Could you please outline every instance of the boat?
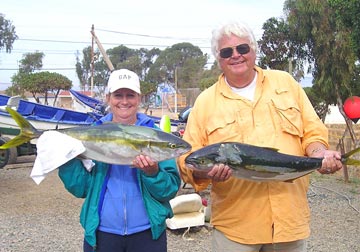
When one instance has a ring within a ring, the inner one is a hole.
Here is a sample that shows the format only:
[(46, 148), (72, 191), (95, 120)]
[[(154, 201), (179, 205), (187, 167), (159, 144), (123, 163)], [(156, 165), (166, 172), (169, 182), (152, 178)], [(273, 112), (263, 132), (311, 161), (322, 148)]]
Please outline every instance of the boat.
[(69, 90), (69, 91), (73, 99), (84, 108), (84, 111), (89, 112), (87, 111), (92, 112), (100, 114), (105, 114), (106, 112), (106, 107), (107, 107), (105, 103), (95, 98), (91, 97), (88, 96), (78, 91), (76, 91), (72, 89)]
[[(11, 97), (0, 94), (0, 108), (10, 106), (18, 112), (37, 129), (42, 130), (52, 130), (68, 128), (72, 127), (90, 125), (99, 119), (103, 115), (93, 112), (85, 113), (62, 108), (54, 107), (40, 104), (24, 100), (19, 97)], [(36, 153), (36, 139), (30, 143), (27, 143), (18, 147), (11, 148), (7, 150), (0, 150), (0, 169), (7, 164), (16, 163), (16, 156), (31, 155)], [(0, 145), (19, 134), (20, 130), (16, 122), (12, 118), (9, 113), (2, 109), (0, 109)]]
[[(21, 99), (19, 99), (18, 105), (11, 103), (10, 97), (5, 95), (0, 95), (0, 106), (9, 106), (16, 107), (17, 112), (19, 113), (31, 123), (35, 128), (43, 130), (54, 129), (60, 129), (65, 128), (85, 125), (89, 125), (93, 123), (99, 119), (103, 115), (93, 112), (89, 112), (87, 113), (75, 111), (63, 108), (49, 106), (36, 103)], [(0, 110), (0, 127), (13, 128), (19, 128), (15, 122), (7, 112), (3, 110)]]

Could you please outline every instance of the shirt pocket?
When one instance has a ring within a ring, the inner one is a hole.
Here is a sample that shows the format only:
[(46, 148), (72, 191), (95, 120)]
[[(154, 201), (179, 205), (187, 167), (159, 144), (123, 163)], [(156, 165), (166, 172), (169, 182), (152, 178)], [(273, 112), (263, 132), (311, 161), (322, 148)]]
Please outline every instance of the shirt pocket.
[(238, 131), (236, 125), (236, 117), (230, 114), (225, 114), (221, 115), (213, 115), (207, 122), (206, 126), (205, 126), (208, 137), (209, 142), (218, 142), (234, 140), (238, 134)]
[(275, 123), (276, 123), (281, 126), (280, 127), (283, 132), (293, 135), (301, 137), (303, 137), (303, 125), (301, 111), (298, 105), (294, 101), (286, 100), (282, 100), (272, 99), (272, 103), (274, 110), (274, 117)]

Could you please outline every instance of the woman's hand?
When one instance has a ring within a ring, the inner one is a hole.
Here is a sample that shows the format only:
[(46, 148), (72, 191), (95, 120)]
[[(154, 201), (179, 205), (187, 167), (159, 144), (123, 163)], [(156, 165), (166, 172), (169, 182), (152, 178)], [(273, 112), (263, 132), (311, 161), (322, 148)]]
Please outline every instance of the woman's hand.
[(146, 175), (151, 176), (153, 176), (157, 174), (159, 170), (158, 163), (152, 160), (149, 156), (139, 155), (140, 156), (136, 156), (135, 160), (133, 161), (133, 165), (137, 168), (143, 171)]

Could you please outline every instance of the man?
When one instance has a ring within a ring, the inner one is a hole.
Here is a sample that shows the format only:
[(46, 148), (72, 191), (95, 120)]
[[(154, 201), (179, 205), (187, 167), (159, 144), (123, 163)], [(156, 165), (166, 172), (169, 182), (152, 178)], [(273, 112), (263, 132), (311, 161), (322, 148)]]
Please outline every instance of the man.
[[(223, 72), (216, 83), (199, 95), (190, 114), (183, 138), (193, 146), (192, 151), (213, 143), (233, 141), (266, 147), (273, 147), (284, 153), (299, 156), (323, 157), (322, 167), (318, 169), (320, 173), (333, 173), (342, 168), (339, 152), (328, 150), (328, 130), (318, 117), (301, 86), (287, 72), (272, 70), (263, 70), (255, 65), (257, 45), (253, 32), (243, 23), (229, 23), (213, 31), (212, 50)], [(281, 182), (252, 182), (232, 177), (231, 169), (223, 164), (217, 164), (207, 173), (196, 172), (186, 167), (184, 161), (185, 155), (177, 160), (184, 182), (192, 184), (196, 191), (204, 190), (211, 183), (212, 218), (211, 222), (214, 227), (213, 240), (213, 251), (239, 252), (244, 251), (306, 251), (306, 239), (310, 234), (310, 212), (307, 200), (307, 193), (309, 182), (309, 176), (298, 178), (291, 183)]]

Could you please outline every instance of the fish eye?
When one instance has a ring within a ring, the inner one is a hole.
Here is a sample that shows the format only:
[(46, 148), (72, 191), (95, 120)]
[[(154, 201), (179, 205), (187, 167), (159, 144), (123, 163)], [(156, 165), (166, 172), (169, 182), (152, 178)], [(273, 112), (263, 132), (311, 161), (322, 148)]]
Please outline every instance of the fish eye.
[(176, 144), (172, 143), (171, 142), (169, 147), (173, 149), (177, 148), (176, 147)]

